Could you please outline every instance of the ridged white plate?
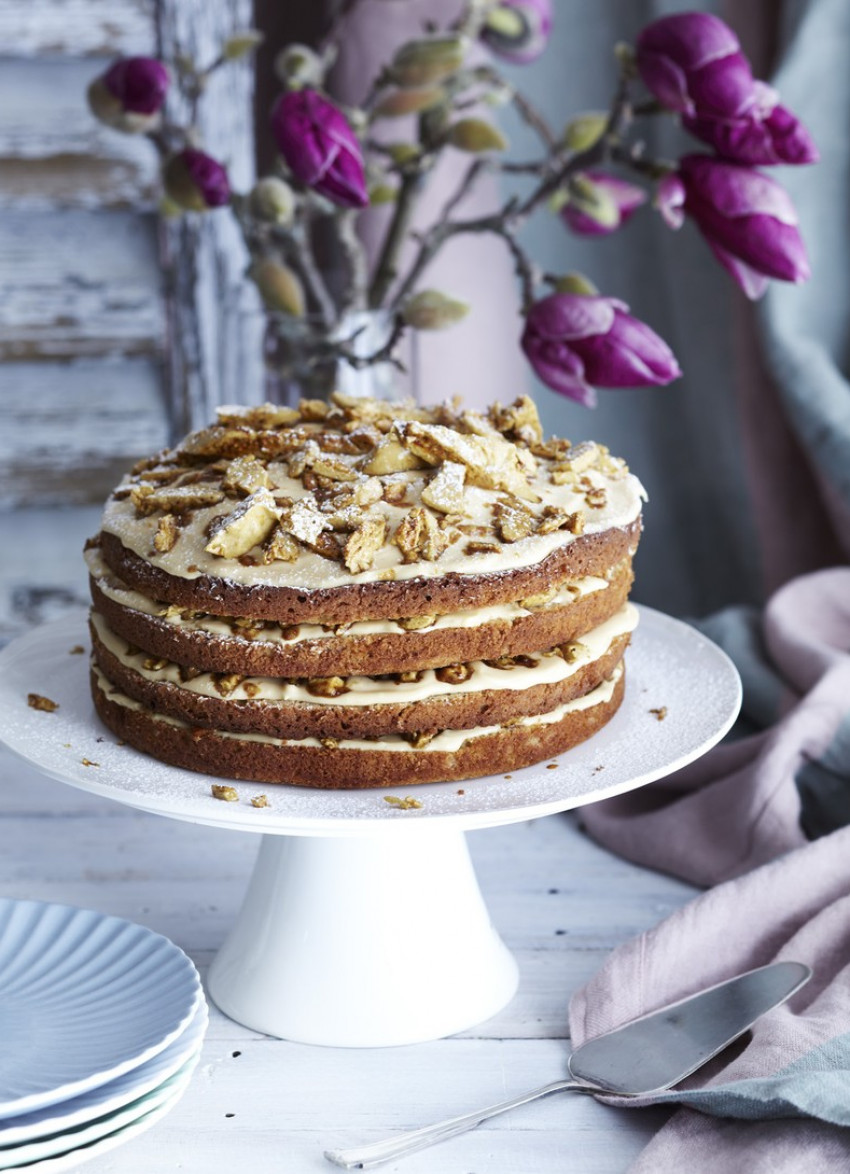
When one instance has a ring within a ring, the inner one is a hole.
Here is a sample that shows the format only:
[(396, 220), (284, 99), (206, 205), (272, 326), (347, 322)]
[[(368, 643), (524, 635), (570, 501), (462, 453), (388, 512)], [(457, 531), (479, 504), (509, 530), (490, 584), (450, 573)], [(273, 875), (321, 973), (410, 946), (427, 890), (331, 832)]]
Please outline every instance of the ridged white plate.
[(36, 1171), (40, 1174), (60, 1174), (114, 1149), (148, 1130), (167, 1114), (180, 1100), (188, 1085), (188, 1081), (179, 1087), (167, 1101), (145, 1113), (128, 1124), (91, 1143), (27, 1165), (23, 1169), (27, 1171)]
[(0, 1149), (0, 1171), (40, 1162), (53, 1157), (70, 1156), (73, 1151), (83, 1151), (91, 1144), (128, 1128), (151, 1112), (168, 1103), (173, 1103), (186, 1088), (199, 1058), (200, 1053), (196, 1052), (179, 1071), (148, 1092), (120, 1108), (70, 1130), (23, 1144)]
[(168, 939), (134, 923), (93, 911), (43, 902), (0, 899), (0, 1120), (63, 1101), (120, 1076), (161, 1052), (186, 1029), (202, 998), (199, 976), (191, 961)]
[(201, 1050), (209, 1020), (206, 1001), (202, 1000), (186, 1029), (161, 1052), (127, 1073), (68, 1100), (0, 1122), (0, 1155), (5, 1147), (16, 1146), (73, 1129), (114, 1112), (161, 1086)]

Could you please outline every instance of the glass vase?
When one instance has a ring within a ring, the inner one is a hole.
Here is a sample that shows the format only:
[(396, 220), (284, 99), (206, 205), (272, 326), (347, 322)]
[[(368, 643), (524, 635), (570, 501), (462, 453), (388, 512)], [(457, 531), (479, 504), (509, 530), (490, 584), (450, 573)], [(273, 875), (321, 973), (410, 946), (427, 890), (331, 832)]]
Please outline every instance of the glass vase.
[(367, 360), (381, 351), (390, 339), (393, 328), (393, 318), (381, 309), (351, 312), (329, 331), (317, 317), (294, 318), (288, 315), (271, 313), (267, 315), (264, 339), (264, 356), (266, 395), (270, 402), (291, 407), (301, 398), (328, 399), (334, 389), (352, 396), (368, 396), (389, 401), (398, 401), (411, 397), (417, 400), (416, 365), (407, 354), (404, 367), (385, 359), (358, 365), (337, 357), (341, 342), (357, 359)]

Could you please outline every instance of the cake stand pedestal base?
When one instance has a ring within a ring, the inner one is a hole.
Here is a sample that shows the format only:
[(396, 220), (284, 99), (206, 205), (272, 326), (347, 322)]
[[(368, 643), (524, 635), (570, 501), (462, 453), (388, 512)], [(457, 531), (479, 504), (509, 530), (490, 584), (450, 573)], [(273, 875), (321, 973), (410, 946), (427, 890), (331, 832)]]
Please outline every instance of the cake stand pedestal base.
[(385, 1046), (431, 1041), (462, 1030), (491, 1017), (513, 997), (519, 980), (516, 963), (491, 925), (462, 832), (431, 827), (409, 828), (404, 836), (336, 837), (264, 836), (241, 914), (211, 968), (207, 985), (212, 999), (226, 1015), (258, 1031), (299, 1042), (340, 1046)]

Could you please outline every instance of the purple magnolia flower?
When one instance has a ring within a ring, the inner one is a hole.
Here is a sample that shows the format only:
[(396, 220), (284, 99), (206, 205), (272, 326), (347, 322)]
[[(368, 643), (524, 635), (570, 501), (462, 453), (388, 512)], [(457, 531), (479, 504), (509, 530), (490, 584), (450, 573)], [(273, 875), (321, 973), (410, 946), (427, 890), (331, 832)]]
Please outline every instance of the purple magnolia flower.
[(538, 58), (546, 48), (553, 24), (552, 0), (501, 0), (488, 14), (480, 37), (497, 57), (518, 64), (526, 64)]
[(118, 59), (101, 77), (105, 88), (120, 104), (124, 111), (144, 115), (152, 115), (160, 110), (164, 102), (169, 82), (168, 71), (158, 59), (140, 56)]
[(759, 171), (705, 155), (692, 155), (681, 158), (678, 171), (663, 179), (658, 190), (658, 206), (668, 224), (674, 228), (680, 227), (686, 215), (691, 216), (719, 262), (726, 268), (749, 298), (756, 299), (764, 293), (770, 278), (793, 282), (807, 281), (810, 273), (805, 247), (797, 227), (796, 211), (789, 195), (777, 182)]
[(342, 113), (333, 104), (313, 90), (305, 88), (284, 93), (277, 101), (272, 112), (272, 130), (281, 154), (296, 179), (342, 207), (365, 207), (368, 203), (362, 151), (355, 133)]
[(637, 209), (647, 200), (644, 189), (618, 178), (596, 170), (588, 170), (582, 174), (598, 191), (601, 198), (610, 213), (610, 217), (594, 216), (582, 207), (580, 202), (570, 202), (560, 212), (563, 222), (574, 232), (582, 235), (602, 235), (614, 232), (629, 220)]
[(674, 355), (664, 341), (644, 323), (630, 315), (625, 304), (613, 298), (565, 293), (555, 293), (535, 303), (527, 315), (521, 346), (538, 377), (552, 389), (588, 407), (596, 405), (595, 385), (612, 388), (665, 385), (682, 374)]
[(743, 53), (735, 33), (719, 17), (703, 12), (685, 12), (664, 17), (646, 26), (638, 36), (636, 47), (638, 71), (647, 87), (663, 105), (687, 115), (697, 114), (723, 118), (739, 117), (755, 102), (753, 78), (750, 63)]
[(717, 154), (729, 160), (750, 165), (807, 164), (816, 162), (820, 156), (807, 130), (791, 111), (779, 104), (779, 94), (765, 83), (755, 81), (756, 102), (740, 117), (722, 119), (699, 115), (683, 115), (682, 123), (691, 134), (713, 147)]
[(165, 189), (170, 198), (182, 208), (192, 211), (204, 211), (229, 203), (231, 191), (227, 173), (225, 167), (203, 151), (193, 148), (187, 148), (172, 156), (166, 163), (163, 174)]

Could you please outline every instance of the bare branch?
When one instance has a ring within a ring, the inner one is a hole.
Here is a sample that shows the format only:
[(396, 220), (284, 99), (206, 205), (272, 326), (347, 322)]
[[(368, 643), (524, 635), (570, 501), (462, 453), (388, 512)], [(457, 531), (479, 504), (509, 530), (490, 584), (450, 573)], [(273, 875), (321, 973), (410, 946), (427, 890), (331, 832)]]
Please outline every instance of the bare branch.
[(356, 229), (357, 210), (348, 209), (337, 212), (334, 218), (338, 240), (346, 261), (347, 271), (347, 287), (343, 295), (340, 311), (344, 314), (353, 310), (366, 308), (368, 295), (368, 267), (365, 249)]
[(309, 223), (299, 218), (290, 230), (274, 234), (288, 253), (288, 258), (300, 276), (322, 319), (323, 324), (329, 328), (335, 323), (338, 312), (315, 260), (309, 237)]
[(369, 304), (373, 307), (380, 306), (396, 277), (398, 257), (409, 229), (418, 196), (423, 185), (424, 174), (418, 170), (402, 175), (400, 186), (393, 214), (376, 267), (375, 273), (369, 293)]
[(393, 356), (393, 351), (404, 333), (406, 326), (401, 315), (397, 313), (393, 320), (392, 329), (385, 343), (371, 354), (366, 356), (359, 356), (343, 345), (337, 348), (338, 356), (343, 359), (356, 369), (361, 369), (382, 362), (392, 362), (399, 370), (404, 371), (404, 367), (400, 360)]

